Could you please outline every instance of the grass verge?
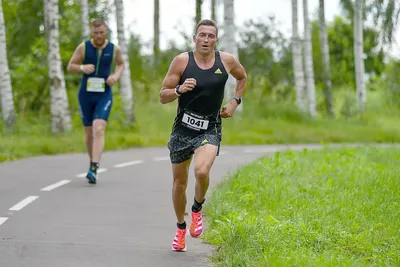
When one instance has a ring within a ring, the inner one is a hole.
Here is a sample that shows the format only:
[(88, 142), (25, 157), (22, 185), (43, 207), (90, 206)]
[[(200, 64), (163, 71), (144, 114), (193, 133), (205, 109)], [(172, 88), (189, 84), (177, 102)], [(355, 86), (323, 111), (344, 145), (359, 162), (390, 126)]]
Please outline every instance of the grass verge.
[(266, 157), (244, 167), (218, 187), (212, 194), (205, 210), (209, 227), (204, 240), (218, 247), (213, 259), (216, 266), (336, 266), (400, 266), (400, 195), (398, 191), (400, 187), (399, 171), (400, 150), (393, 148), (343, 148), (317, 151), (287, 152), (277, 153), (270, 157)]

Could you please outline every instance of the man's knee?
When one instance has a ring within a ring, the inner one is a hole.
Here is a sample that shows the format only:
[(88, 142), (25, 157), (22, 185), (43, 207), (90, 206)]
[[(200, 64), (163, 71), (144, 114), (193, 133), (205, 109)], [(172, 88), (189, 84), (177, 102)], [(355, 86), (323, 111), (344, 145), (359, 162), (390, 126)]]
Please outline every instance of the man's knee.
[(93, 135), (97, 137), (102, 136), (104, 136), (105, 126), (106, 128), (106, 123), (105, 121), (100, 119), (95, 119), (93, 123)]
[(194, 172), (196, 179), (204, 179), (208, 177), (209, 175), (210, 170), (210, 166), (208, 164), (202, 163), (195, 166)]

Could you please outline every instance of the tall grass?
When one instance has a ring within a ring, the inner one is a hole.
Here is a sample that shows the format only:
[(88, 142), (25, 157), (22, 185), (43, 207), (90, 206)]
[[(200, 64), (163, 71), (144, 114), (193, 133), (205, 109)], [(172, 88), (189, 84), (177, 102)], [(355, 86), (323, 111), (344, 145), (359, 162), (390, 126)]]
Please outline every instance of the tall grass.
[(206, 241), (218, 247), (213, 259), (216, 266), (344, 266), (400, 266), (400, 224), (398, 219), (400, 215), (400, 180), (398, 179), (400, 154), (400, 149), (352, 148), (354, 149), (332, 149), (328, 150), (278, 153), (271, 157), (263, 158), (245, 167), (232, 176), (213, 193), (205, 210), (209, 227), (205, 237)]

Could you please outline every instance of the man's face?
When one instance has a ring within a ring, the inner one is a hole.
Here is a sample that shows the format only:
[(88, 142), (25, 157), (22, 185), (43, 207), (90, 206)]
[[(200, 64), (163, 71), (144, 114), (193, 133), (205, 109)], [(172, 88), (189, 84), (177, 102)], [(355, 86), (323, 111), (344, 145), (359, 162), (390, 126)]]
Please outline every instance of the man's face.
[(201, 25), (198, 30), (196, 35), (193, 37), (196, 47), (196, 51), (197, 51), (203, 54), (208, 54), (212, 52), (214, 48), (218, 41), (216, 28), (213, 26), (209, 26)]
[(108, 29), (104, 26), (106, 25), (101, 25), (97, 27), (92, 27), (92, 34), (94, 42), (97, 46), (99, 46), (103, 45), (107, 37)]

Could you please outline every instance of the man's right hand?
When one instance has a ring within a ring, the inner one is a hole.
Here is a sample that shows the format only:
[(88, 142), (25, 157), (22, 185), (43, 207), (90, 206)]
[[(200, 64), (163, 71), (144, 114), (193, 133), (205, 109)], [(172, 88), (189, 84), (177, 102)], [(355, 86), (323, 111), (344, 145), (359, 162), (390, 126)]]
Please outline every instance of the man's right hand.
[(88, 64), (86, 65), (82, 65), (82, 70), (84, 73), (89, 75), (90, 74), (94, 72), (95, 70), (95, 66), (92, 64)]
[(179, 93), (185, 93), (189, 91), (192, 91), (196, 85), (196, 80), (193, 78), (187, 78), (182, 85), (180, 85), (179, 89)]

